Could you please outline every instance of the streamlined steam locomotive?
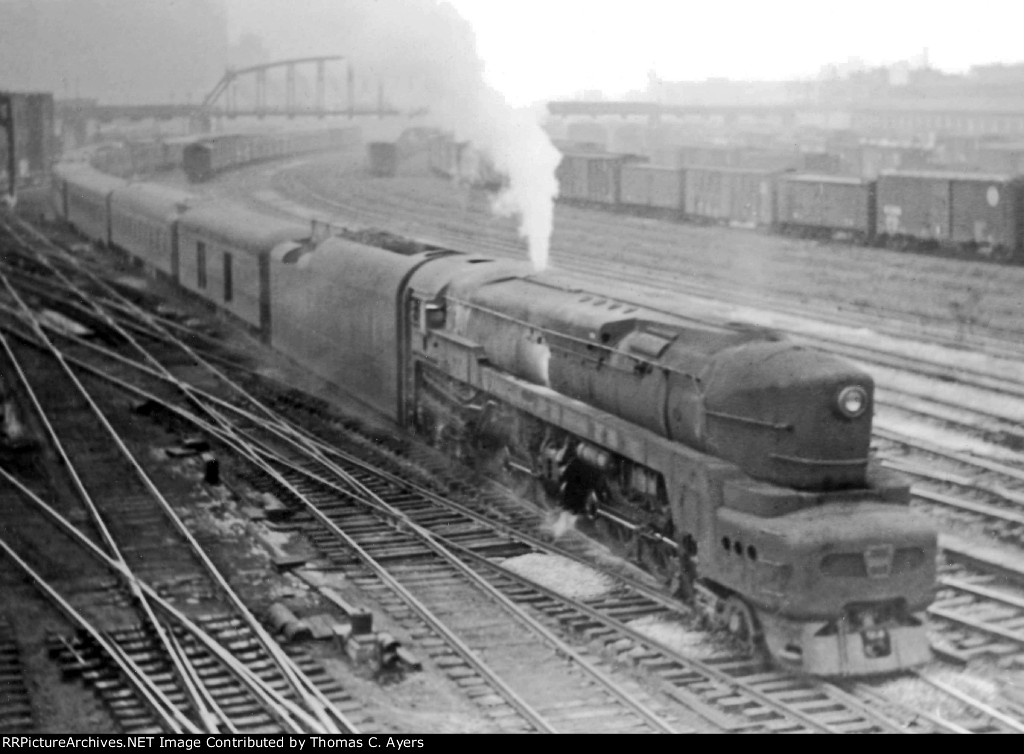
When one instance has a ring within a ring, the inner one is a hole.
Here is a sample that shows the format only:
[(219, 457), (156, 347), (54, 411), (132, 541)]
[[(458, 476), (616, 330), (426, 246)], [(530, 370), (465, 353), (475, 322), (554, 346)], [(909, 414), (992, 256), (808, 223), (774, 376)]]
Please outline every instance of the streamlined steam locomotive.
[(696, 599), (720, 622), (752, 645), (762, 642), (781, 661), (819, 675), (852, 675), (891, 671), (923, 662), (930, 657), (924, 619), (935, 586), (936, 531), (908, 508), (908, 486), (869, 459), (873, 393), (871, 376), (845, 362), (753, 327), (711, 327), (593, 294), (568, 275), (532, 272), (526, 265), (376, 236), (372, 245), (357, 234), (312, 242), (306, 227), (143, 184), (124, 184), (81, 167), (57, 173), (58, 211), (88, 236), (123, 250), (258, 329), (269, 343), (382, 413), (467, 456), (483, 457), (511, 473), (526, 474), (551, 497), (594, 526), (616, 536), (643, 561), (672, 575), (682, 596)]

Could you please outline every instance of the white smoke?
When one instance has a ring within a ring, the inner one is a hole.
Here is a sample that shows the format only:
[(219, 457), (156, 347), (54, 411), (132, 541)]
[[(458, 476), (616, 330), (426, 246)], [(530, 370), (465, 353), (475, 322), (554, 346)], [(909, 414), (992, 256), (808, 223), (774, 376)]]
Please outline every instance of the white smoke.
[(526, 239), (534, 267), (540, 271), (547, 266), (555, 200), (558, 190), (555, 172), (561, 156), (542, 128), (536, 111), (511, 107), (500, 93), (486, 83), (472, 28), (450, 4), (436, 0), (371, 0), (346, 5), (346, 13), (352, 10), (351, 27), (361, 41), (346, 49), (357, 79), (369, 74), (383, 83), (386, 101), (398, 107), (424, 105), (429, 108), (428, 124), (452, 132), (457, 141), (467, 141), (490, 157), (496, 169), (509, 178), (508, 188), (492, 203), (497, 214), (519, 217), (519, 234)]

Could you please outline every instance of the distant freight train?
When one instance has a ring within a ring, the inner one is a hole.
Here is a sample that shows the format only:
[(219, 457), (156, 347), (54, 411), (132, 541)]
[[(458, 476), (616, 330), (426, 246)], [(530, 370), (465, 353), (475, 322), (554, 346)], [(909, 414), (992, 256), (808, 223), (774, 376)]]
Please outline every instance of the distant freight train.
[(873, 402), (873, 379), (855, 366), (758, 329), (704, 326), (588, 292), (583, 281), (532, 271), (529, 266), (375, 235), (346, 234), (314, 242), (308, 226), (214, 203), (175, 189), (125, 182), (82, 166), (58, 169), (54, 197), (58, 213), (87, 237), (119, 249), (253, 327), (274, 347), (394, 420), (465, 456), (504, 460), (508, 474), (528, 473), (553, 500), (629, 541), (639, 555), (674, 576), (683, 595), (697, 600), (720, 622), (752, 645), (763, 643), (778, 660), (818, 675), (856, 675), (885, 672), (925, 662), (930, 654), (924, 619), (935, 585), (936, 532), (927, 520), (909, 510), (906, 481), (869, 460)]
[(496, 169), (491, 159), (469, 142), (456, 142), (448, 135), (436, 135), (429, 143), (429, 164), (432, 171), (440, 176), (467, 184), (475, 185), (490, 190), (498, 190), (507, 184), (507, 178)]
[(238, 165), (302, 154), (339, 149), (351, 146), (358, 142), (358, 130), (353, 128), (335, 128), (291, 133), (269, 134), (227, 134), (201, 138), (185, 146), (183, 152), (183, 168), (189, 180), (194, 183), (207, 181), (225, 169)]
[(876, 180), (742, 167), (693, 166), (671, 167), (648, 164), (646, 158), (630, 155), (566, 152), (558, 170), (561, 200), (609, 209), (658, 214), (673, 218), (751, 228), (765, 228), (805, 235), (844, 236), (860, 242), (900, 249), (941, 249), (964, 252), (1024, 264), (1024, 176), (931, 170), (883, 170)]

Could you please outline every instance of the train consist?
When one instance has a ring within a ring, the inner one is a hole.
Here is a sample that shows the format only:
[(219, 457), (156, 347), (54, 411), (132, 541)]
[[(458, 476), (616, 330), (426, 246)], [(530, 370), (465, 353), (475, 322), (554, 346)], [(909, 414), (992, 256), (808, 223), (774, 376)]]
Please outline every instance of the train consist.
[(224, 170), (234, 166), (289, 156), (341, 149), (352, 146), (359, 142), (359, 130), (355, 128), (337, 128), (302, 132), (273, 134), (228, 134), (202, 138), (186, 145), (183, 150), (182, 165), (189, 180), (194, 183), (207, 181)]
[(97, 169), (104, 173), (123, 178), (145, 177), (161, 171), (171, 170), (182, 166), (185, 147), (194, 142), (197, 137), (183, 136), (164, 139), (137, 141), (127, 141), (98, 147), (89, 154), (88, 161)]
[(856, 675), (890, 671), (926, 661), (930, 652), (924, 623), (935, 585), (936, 531), (908, 507), (908, 485), (869, 460), (873, 393), (872, 378), (857, 367), (755, 328), (705, 326), (589, 293), (578, 280), (532, 270), (526, 265), (432, 247), (382, 234), (345, 234), (313, 242), (308, 226), (203, 201), (182, 191), (119, 180), (82, 165), (58, 169), (54, 197), (58, 213), (87, 237), (121, 250), (259, 332), (266, 342), (388, 417), (459, 454), (522, 475), (589, 526), (608, 529), (625, 539), (641, 559), (672, 575), (681, 596), (697, 600), (720, 623), (753, 645), (763, 643), (779, 661), (819, 675)]
[(882, 170), (876, 179), (830, 174), (800, 173), (768, 167), (700, 165), (668, 166), (648, 163), (644, 157), (600, 152), (579, 153), (565, 152), (558, 171), (561, 200), (616, 210), (656, 214), (677, 219), (752, 228), (762, 228), (811, 236), (838, 237), (898, 249), (940, 249), (1024, 264), (1024, 177), (1018, 175), (938, 170)]

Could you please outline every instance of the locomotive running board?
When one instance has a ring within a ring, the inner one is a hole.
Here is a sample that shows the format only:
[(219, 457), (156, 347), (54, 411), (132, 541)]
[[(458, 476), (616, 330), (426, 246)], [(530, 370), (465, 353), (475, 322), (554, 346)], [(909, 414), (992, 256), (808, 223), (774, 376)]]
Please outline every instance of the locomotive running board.
[(668, 476), (678, 467), (679, 461), (696, 466), (706, 466), (710, 463), (726, 467), (730, 465), (707, 456), (599, 409), (561, 394), (549, 388), (530, 383), (481, 364), (474, 386), (504, 401), (513, 407), (597, 445), (608, 449), (638, 464), (660, 471)]

